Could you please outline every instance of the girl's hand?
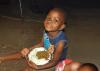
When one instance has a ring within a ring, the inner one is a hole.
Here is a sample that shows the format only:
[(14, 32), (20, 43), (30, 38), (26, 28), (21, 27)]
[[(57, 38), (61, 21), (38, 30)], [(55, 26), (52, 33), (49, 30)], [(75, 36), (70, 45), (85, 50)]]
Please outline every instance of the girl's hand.
[(23, 48), (25, 49), (22, 49), (21, 53), (23, 57), (26, 57), (28, 54), (30, 50), (27, 48)]
[(27, 61), (28, 65), (32, 68), (34, 69), (38, 69), (37, 65), (34, 63), (30, 61)]
[(48, 47), (48, 52), (52, 54), (54, 51), (54, 45), (50, 45), (49, 49)]

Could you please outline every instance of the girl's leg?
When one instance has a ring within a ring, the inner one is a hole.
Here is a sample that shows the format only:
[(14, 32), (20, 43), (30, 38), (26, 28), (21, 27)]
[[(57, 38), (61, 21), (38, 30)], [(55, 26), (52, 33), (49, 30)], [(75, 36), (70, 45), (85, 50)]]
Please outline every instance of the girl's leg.
[[(27, 65), (26, 66), (23, 70), (20, 71), (55, 71), (55, 67), (49, 68), (49, 69), (37, 70), (33, 69)], [(25, 61), (25, 64), (27, 64), (27, 61)]]
[(70, 64), (66, 64), (64, 68), (64, 71), (77, 71), (80, 65), (80, 63), (78, 62), (73, 62)]
[[(70, 71), (70, 68), (69, 67), (70, 67), (69, 65), (73, 62), (71, 59), (65, 59), (65, 60), (59, 62), (59, 63), (56, 65), (56, 70), (55, 71)], [(63, 69), (66, 68), (65, 70)], [(67, 68), (66, 68), (67, 67)], [(67, 70), (66, 70), (67, 69)]]
[(20, 52), (15, 52), (17, 53), (7, 54), (9, 55), (0, 56), (0, 62), (11, 60), (16, 60), (22, 58), (22, 56)]

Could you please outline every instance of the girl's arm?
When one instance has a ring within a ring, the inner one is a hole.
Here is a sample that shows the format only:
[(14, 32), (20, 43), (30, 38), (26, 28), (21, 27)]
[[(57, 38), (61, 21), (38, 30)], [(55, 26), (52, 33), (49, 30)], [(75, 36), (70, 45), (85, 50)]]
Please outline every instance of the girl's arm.
[(34, 48), (38, 47), (42, 47), (43, 45), (43, 41), (42, 41), (36, 45), (31, 47), (32, 48), (25, 48), (21, 50), (21, 53), (23, 57), (26, 57), (27, 55), (30, 51), (31, 50)]
[(33, 64), (32, 66), (32, 63), (29, 63), (29, 66), (33, 68), (38, 70), (47, 69), (52, 67), (56, 65), (59, 59), (63, 49), (64, 45), (63, 41), (60, 41), (58, 44), (56, 49), (54, 53), (53, 59), (48, 63), (44, 65), (37, 65)]

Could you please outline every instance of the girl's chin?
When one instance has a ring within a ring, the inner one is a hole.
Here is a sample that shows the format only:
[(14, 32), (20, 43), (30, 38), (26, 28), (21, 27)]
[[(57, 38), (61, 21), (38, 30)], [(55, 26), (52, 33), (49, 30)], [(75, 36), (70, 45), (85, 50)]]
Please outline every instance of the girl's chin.
[(48, 32), (56, 32), (53, 30), (45, 30)]
[(46, 29), (47, 32), (52, 32), (52, 30), (50, 30)]
[(47, 32), (48, 30), (48, 32), (53, 30), (50, 29), (46, 29)]
[(57, 30), (49, 29), (44, 29), (48, 32), (53, 32)]

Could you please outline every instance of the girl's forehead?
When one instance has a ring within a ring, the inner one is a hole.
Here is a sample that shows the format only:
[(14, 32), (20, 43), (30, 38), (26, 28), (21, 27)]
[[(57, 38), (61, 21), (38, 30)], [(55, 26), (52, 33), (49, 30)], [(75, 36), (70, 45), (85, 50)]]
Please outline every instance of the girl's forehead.
[(49, 16), (54, 17), (52, 16), (56, 16), (60, 18), (65, 17), (62, 15), (64, 14), (58, 11), (50, 11), (48, 15)]

